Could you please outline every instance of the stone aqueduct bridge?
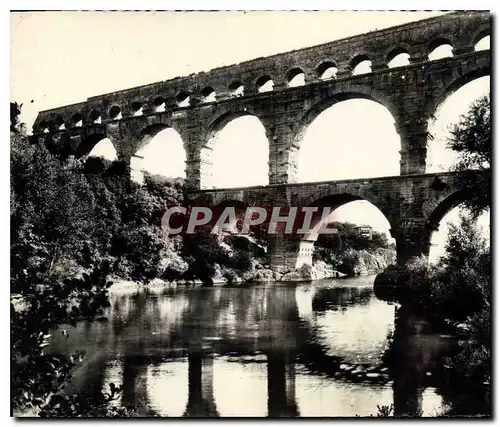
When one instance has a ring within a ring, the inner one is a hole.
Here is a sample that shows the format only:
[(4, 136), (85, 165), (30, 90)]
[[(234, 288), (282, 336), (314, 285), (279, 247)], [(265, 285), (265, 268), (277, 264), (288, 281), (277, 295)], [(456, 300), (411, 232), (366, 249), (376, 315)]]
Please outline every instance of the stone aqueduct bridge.
[[(430, 230), (436, 227), (443, 214), (466, 196), (457, 191), (457, 176), (451, 174), (425, 175), (429, 121), (445, 98), (463, 85), (477, 78), (490, 74), (490, 51), (474, 51), (475, 44), (483, 37), (490, 34), (490, 14), (486, 12), (457, 12), (294, 51), (257, 59), (192, 75), (90, 98), (84, 102), (41, 112), (34, 125), (34, 138), (45, 139), (58, 151), (83, 157), (102, 139), (109, 138), (117, 151), (118, 158), (126, 162), (161, 130), (172, 127), (182, 136), (186, 155), (186, 175), (193, 199), (198, 201), (211, 172), (210, 154), (217, 134), (232, 119), (246, 115), (257, 116), (265, 128), (269, 143), (269, 187), (208, 191), (204, 197), (218, 203), (232, 198), (250, 204), (273, 200), (275, 206), (306, 205), (333, 197), (337, 205), (360, 198), (370, 200), (387, 216), (397, 242), (399, 259), (403, 261), (409, 257), (428, 252)], [(316, 184), (295, 184), (297, 175), (297, 155), (303, 135), (308, 126), (322, 111), (338, 102), (355, 98), (369, 99), (384, 105), (392, 115), (401, 140), (400, 176)], [(306, 243), (293, 244), (275, 236), (270, 246), (272, 266), (288, 269), (309, 252)], [(453, 57), (429, 61), (428, 54), (443, 43), (453, 47)], [(409, 65), (395, 68), (387, 67), (391, 59), (403, 52), (409, 53)], [(359, 75), (351, 73), (358, 63), (367, 59), (371, 60), (371, 72)], [(304, 73), (304, 86), (289, 87), (288, 82), (299, 73)], [(337, 67), (337, 77), (323, 81), (321, 74), (330, 67)], [(272, 92), (259, 93), (258, 88), (269, 79), (275, 84)]]
[[(463, 188), (461, 173), (448, 172), (430, 174), (410, 175), (337, 181), (294, 184), (281, 184), (241, 188), (192, 191), (190, 195), (193, 205), (208, 206), (230, 205), (235, 206), (281, 206), (287, 208), (294, 206), (301, 207), (310, 206), (335, 208), (356, 200), (368, 200), (385, 215), (391, 226), (391, 233), (396, 242), (398, 262), (405, 262), (411, 257), (429, 254), (432, 233), (438, 229), (441, 219), (453, 208), (468, 198), (470, 189)], [(286, 271), (298, 267), (306, 263), (312, 265), (313, 245), (318, 236), (313, 233), (299, 237), (279, 234), (268, 235), (270, 251), (270, 264), (276, 268)], [(489, 171), (470, 172), (470, 181), (479, 176)]]

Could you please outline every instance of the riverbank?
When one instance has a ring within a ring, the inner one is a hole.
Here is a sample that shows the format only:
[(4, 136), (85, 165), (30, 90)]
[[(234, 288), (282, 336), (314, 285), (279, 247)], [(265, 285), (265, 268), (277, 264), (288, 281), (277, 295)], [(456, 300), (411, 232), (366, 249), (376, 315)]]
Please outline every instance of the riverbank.
[[(263, 263), (261, 259), (252, 259), (250, 267), (247, 271), (240, 273), (234, 269), (230, 269), (216, 264), (216, 272), (212, 279), (214, 284), (228, 283), (267, 282), (279, 281), (296, 282), (318, 280), (333, 278), (361, 276), (375, 274), (382, 272), (396, 261), (396, 253), (394, 249), (379, 248), (372, 250), (359, 250), (349, 249), (344, 252), (341, 257), (332, 255), (323, 259), (316, 259), (312, 265), (305, 264), (295, 270), (281, 273), (272, 270), (269, 265)], [(349, 259), (349, 263), (345, 263), (345, 259)]]
[[(394, 250), (381, 248), (373, 251), (350, 251), (349, 255), (353, 261), (351, 274), (339, 270), (332, 265), (322, 260), (315, 261), (312, 266), (305, 264), (296, 270), (280, 273), (274, 271), (260, 259), (256, 258), (251, 260), (250, 266), (244, 273), (215, 263), (215, 273), (212, 279), (212, 285), (217, 286), (250, 283), (289, 282), (307, 282), (317, 280), (363, 276), (379, 273), (395, 262), (395, 254)], [(187, 280), (167, 281), (157, 278), (146, 284), (142, 284), (116, 277), (111, 279), (114, 283), (111, 291), (126, 292), (135, 292), (140, 288), (155, 292), (167, 291), (182, 286), (201, 286), (206, 285), (200, 280)]]

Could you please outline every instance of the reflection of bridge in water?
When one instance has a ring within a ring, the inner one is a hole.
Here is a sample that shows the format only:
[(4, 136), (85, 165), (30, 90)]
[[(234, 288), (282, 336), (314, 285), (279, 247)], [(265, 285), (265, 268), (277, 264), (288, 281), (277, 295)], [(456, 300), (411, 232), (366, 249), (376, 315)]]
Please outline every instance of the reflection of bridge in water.
[[(123, 388), (122, 405), (137, 407), (141, 415), (154, 415), (150, 388), (151, 372), (179, 360), (187, 361), (188, 390), (184, 416), (203, 417), (219, 415), (214, 390), (214, 361), (223, 357), (238, 362), (267, 364), (267, 413), (269, 417), (300, 416), (296, 390), (297, 367), (332, 381), (377, 385), (384, 384), (399, 376), (382, 364), (383, 354), (388, 349), (387, 324), (376, 347), (368, 349), (370, 360), (359, 360), (361, 351), (355, 347), (356, 334), (350, 337), (352, 344), (342, 345), (335, 336), (329, 341), (321, 322), (325, 316), (334, 316), (328, 321), (350, 323), (355, 322), (354, 316), (362, 316), (361, 310), (374, 298), (370, 287), (335, 287), (307, 285), (295, 286), (272, 286), (245, 288), (225, 288), (180, 290), (171, 295), (116, 295), (112, 297), (112, 306), (108, 323), (95, 323), (86, 327), (82, 325), (70, 333), (67, 351), (87, 347), (89, 361), (76, 376), (75, 387), (90, 396), (106, 384), (106, 371), (117, 359)], [(413, 402), (411, 411), (417, 411), (421, 405), (421, 382), (394, 382), (394, 401), (400, 414), (409, 411), (407, 402)], [(166, 402), (179, 392), (173, 382), (170, 387), (166, 381), (161, 398)], [(418, 354), (413, 354), (411, 364), (405, 364), (405, 369), (424, 369)], [(242, 383), (233, 385), (236, 390), (247, 386)], [(344, 310), (348, 307), (357, 307), (352, 311)], [(224, 391), (230, 396), (233, 391), (229, 389)], [(56, 343), (58, 349), (64, 348)]]

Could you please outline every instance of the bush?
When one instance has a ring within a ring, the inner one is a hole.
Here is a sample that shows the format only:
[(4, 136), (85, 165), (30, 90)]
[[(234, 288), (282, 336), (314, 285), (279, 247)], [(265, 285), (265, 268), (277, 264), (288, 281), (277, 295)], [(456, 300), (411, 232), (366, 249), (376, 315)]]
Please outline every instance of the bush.
[(368, 239), (359, 235), (356, 224), (345, 222), (334, 222), (329, 226), (334, 227), (339, 231), (335, 234), (320, 234), (314, 248), (324, 248), (332, 250), (334, 253), (339, 254), (349, 249), (360, 250), (365, 250), (372, 251), (378, 248), (390, 248), (391, 246), (388, 241), (387, 237), (385, 233), (381, 233), (375, 230), (372, 231), (372, 239)]

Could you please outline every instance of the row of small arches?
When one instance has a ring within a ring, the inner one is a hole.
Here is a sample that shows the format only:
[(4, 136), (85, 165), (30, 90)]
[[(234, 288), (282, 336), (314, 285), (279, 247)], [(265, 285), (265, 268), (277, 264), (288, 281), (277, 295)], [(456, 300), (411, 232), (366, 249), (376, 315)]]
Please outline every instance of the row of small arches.
[[(427, 57), (431, 61), (453, 56), (453, 47), (451, 43), (443, 38), (430, 45), (431, 49)], [(386, 62), (389, 68), (405, 66), (410, 65), (409, 52), (403, 48), (396, 48), (387, 55)], [(372, 64), (370, 58), (366, 55), (359, 55), (350, 62), (351, 75), (358, 75), (372, 72)], [(336, 79), (338, 70), (336, 63), (332, 61), (324, 61), (316, 69), (317, 78), (324, 81)], [(76, 114), (66, 124), (61, 116), (56, 117), (53, 124), (53, 130), (61, 130), (72, 127), (81, 127), (86, 119), (80, 114)], [(296, 67), (287, 72), (286, 79), (288, 87), (295, 87), (305, 85), (305, 73), (301, 68)], [(258, 93), (273, 91), (274, 87), (274, 82), (270, 75), (265, 75), (258, 78), (255, 83), (255, 88)], [(197, 98), (200, 103), (217, 102), (217, 92), (209, 86), (203, 89)], [(192, 95), (186, 91), (180, 91), (175, 98), (176, 105), (180, 108), (192, 106)], [(234, 81), (228, 88), (230, 97), (240, 97), (245, 95), (245, 86), (239, 81)], [(153, 101), (153, 112), (165, 112), (166, 104), (166, 99), (158, 95)], [(122, 120), (122, 109), (117, 105), (113, 105), (108, 112), (108, 119), (113, 120)], [(475, 46), (475, 51), (490, 50), (490, 36), (488, 35), (478, 41)], [(135, 101), (130, 106), (131, 116), (142, 116), (144, 106), (140, 101)], [(102, 119), (101, 113), (96, 110), (92, 110), (88, 118), (88, 124), (101, 123)], [(50, 132), (48, 124), (43, 131)]]

